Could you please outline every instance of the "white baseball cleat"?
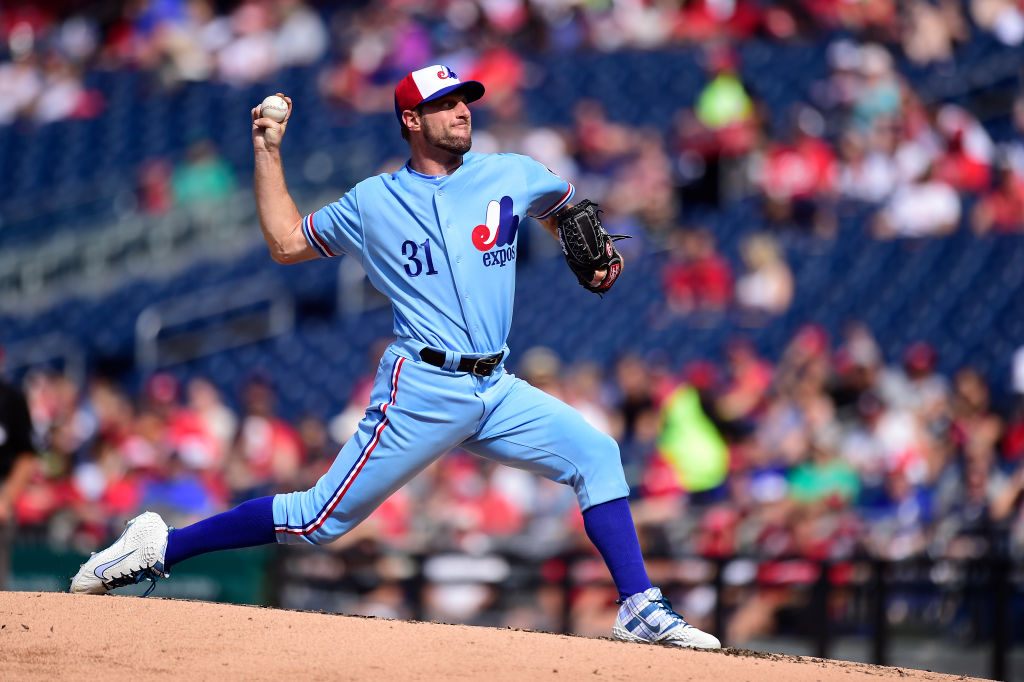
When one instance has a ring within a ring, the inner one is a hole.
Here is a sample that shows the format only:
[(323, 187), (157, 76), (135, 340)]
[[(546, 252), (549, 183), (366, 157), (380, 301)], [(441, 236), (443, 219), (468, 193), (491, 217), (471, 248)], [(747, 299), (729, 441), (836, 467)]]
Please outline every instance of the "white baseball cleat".
[(158, 514), (146, 511), (128, 522), (122, 535), (109, 547), (93, 554), (81, 567), (71, 581), (70, 592), (85, 594), (102, 594), (112, 589), (140, 582), (146, 578), (154, 583), (146, 593), (152, 592), (157, 578), (165, 578), (170, 576), (165, 570), (164, 563), (169, 528)]
[(620, 601), (620, 606), (612, 632), (615, 639), (633, 642), (654, 643), (682, 647), (706, 649), (719, 649), (722, 645), (717, 638), (690, 625), (677, 613), (673, 610), (670, 603), (663, 596), (659, 588), (654, 587)]

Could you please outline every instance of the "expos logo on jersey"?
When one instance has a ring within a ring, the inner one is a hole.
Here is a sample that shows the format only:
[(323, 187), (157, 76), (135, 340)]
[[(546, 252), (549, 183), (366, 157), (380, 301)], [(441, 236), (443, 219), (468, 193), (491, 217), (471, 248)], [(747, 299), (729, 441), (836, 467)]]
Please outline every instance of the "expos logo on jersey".
[(515, 260), (516, 254), (515, 242), (520, 218), (514, 213), (512, 197), (505, 196), (499, 201), (492, 200), (488, 203), (484, 223), (476, 226), (471, 233), (473, 246), (483, 253), (483, 264), (488, 267), (496, 265), (501, 267)]

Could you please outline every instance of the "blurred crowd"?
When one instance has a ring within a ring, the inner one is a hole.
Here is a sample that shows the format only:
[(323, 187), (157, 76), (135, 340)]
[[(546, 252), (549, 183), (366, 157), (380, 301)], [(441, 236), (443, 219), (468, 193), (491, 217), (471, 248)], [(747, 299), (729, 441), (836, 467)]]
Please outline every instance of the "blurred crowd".
[[(330, 3), (300, 0), (139, 0), (95, 2), (84, 12), (74, 3), (51, 0), (47, 2), (8, 2), (0, 11), (0, 37), (26, 95), (62, 71), (69, 82), (79, 81), (83, 68), (135, 68), (155, 71), (164, 83), (213, 79), (236, 84), (262, 81), (280, 69), (323, 62), (331, 66), (324, 76), (330, 90), (345, 98), (362, 97), (376, 85), (391, 83), (436, 55), (459, 64), (524, 77), (514, 66), (514, 52), (645, 49), (757, 38), (782, 42), (804, 40), (841, 32), (889, 44), (919, 65), (949, 60), (974, 31), (990, 34), (1007, 46), (1024, 42), (1024, 10), (1015, 0), (870, 0), (854, 3), (837, 0), (684, 0), (666, 3), (582, 2), (575, 0), (435, 0), (427, 2)], [(18, 103), (22, 107), (34, 108), (29, 98)]]
[[(964, 105), (926, 99), (902, 69), (949, 64), (972, 38), (984, 34), (1007, 46), (1024, 42), (1022, 3), (1011, 0), (889, 0), (687, 1), (666, 3), (457, 0), (417, 3), (400, 0), (328, 7), (296, 0), (140, 0), (101, 4), (85, 15), (53, 3), (4, 3), (0, 11), (0, 124), (98, 116), (106, 104), (82, 76), (90, 69), (144, 69), (167, 89), (188, 81), (215, 80), (233, 86), (265, 81), (280, 69), (313, 65), (325, 100), (358, 112), (390, 111), (394, 83), (410, 69), (438, 60), (487, 85), (488, 126), (474, 131), (474, 150), (524, 152), (575, 183), (579, 194), (601, 202), (608, 231), (632, 235), (622, 250), (667, 249), (661, 280), (665, 312), (699, 322), (699, 314), (735, 309), (762, 323), (787, 311), (798, 292), (786, 257), (789, 234), (832, 239), (843, 201), (873, 207), (865, 233), (875, 238), (942, 237), (966, 224), (978, 234), (1024, 233), (1024, 95), (1007, 97), (1008, 136), (997, 134)], [(800, 330), (779, 357), (761, 357), (754, 340), (735, 338), (719, 363), (698, 359), (676, 374), (677, 358), (624, 355), (613, 368), (569, 364), (542, 347), (521, 354), (515, 372), (572, 405), (619, 442), (645, 549), (654, 557), (751, 555), (767, 559), (755, 568), (762, 584), (787, 584), (785, 557), (839, 560), (862, 556), (971, 558), (1002, 551), (1024, 557), (1024, 357), (1015, 405), (993, 405), (986, 378), (968, 366), (942, 376), (934, 349), (923, 340), (886, 359), (868, 328), (852, 322), (838, 339), (811, 325)], [(15, 505), (21, 533), (86, 552), (104, 543), (134, 512), (151, 508), (179, 527), (255, 496), (310, 487), (329, 466), (366, 408), (372, 376), (357, 381), (344, 409), (291, 422), (280, 417), (272, 383), (257, 373), (240, 388), (162, 373), (149, 377), (136, 395), (100, 376), (81, 385), (57, 372), (34, 371), (23, 382), (42, 455), (37, 478)], [(441, 459), (390, 499), (344, 544), (368, 538), (389, 552), (504, 551), (538, 559), (569, 550), (589, 551), (575, 499), (567, 488), (457, 452)], [(524, 53), (658, 48), (699, 44), (704, 79), (692, 105), (679, 108), (668, 131), (629, 125), (591, 99), (577, 101), (567, 127), (531, 126), (522, 92), (535, 77)], [(827, 77), (812, 85), (792, 111), (771, 111), (744, 77), (738, 44), (751, 38), (780, 42), (827, 40)], [(236, 189), (235, 173), (217, 152), (216, 140), (197, 140), (180, 164), (154, 159), (139, 169), (139, 210), (160, 214), (177, 205), (220, 201)], [(758, 211), (739, 243), (738, 266), (718, 249), (715, 232), (691, 217), (751, 196)], [(779, 590), (756, 592), (735, 610), (727, 641), (739, 644), (765, 631), (792, 595)], [(366, 611), (400, 615), (401, 593), (384, 590)], [(695, 597), (685, 611), (698, 625), (711, 606)], [(604, 595), (594, 601), (601, 629), (610, 603)]]
[[(618, 439), (644, 549), (652, 557), (756, 557), (759, 582), (784, 585), (795, 579), (784, 568), (791, 557), (838, 561), (862, 557), (976, 558), (1004, 553), (1024, 557), (1024, 401), (996, 410), (984, 379), (968, 366), (947, 377), (938, 372), (936, 352), (924, 341), (909, 346), (901, 357), (886, 361), (868, 328), (853, 322), (837, 340), (815, 326), (802, 327), (778, 358), (760, 357), (750, 339), (737, 338), (729, 344), (722, 364), (696, 359), (676, 374), (662, 358), (626, 355), (609, 368), (586, 364), (568, 365), (543, 346), (526, 350), (513, 369), (527, 380), (578, 409), (589, 422)], [(326, 470), (364, 412), (373, 380), (369, 373), (354, 384), (347, 407), (327, 419), (312, 414), (292, 423), (277, 416), (274, 386), (256, 373), (242, 386), (236, 400), (201, 377), (182, 384), (170, 373), (153, 374), (135, 398), (113, 382), (97, 378), (80, 387), (62, 374), (40, 371), (28, 374), (23, 385), (42, 454), (38, 475), (14, 506), (21, 534), (88, 551), (118, 532), (120, 522), (143, 509), (156, 510), (178, 528), (256, 496), (310, 487)], [(506, 552), (533, 560), (589, 549), (571, 489), (455, 450), (434, 464), (390, 499), (341, 545), (368, 541), (385, 555)], [(745, 601), (731, 621), (730, 642), (741, 642), (770, 629), (771, 614), (786, 603), (775, 597)], [(689, 605), (695, 618), (707, 617), (707, 606)]]
[[(613, 228), (667, 245), (691, 207), (719, 206), (747, 195), (760, 198), (762, 224), (773, 231), (792, 228), (825, 238), (835, 233), (837, 201), (867, 202), (878, 207), (866, 231), (878, 238), (943, 236), (967, 223), (978, 233), (1024, 231), (1024, 145), (1024, 96), (986, 113), (1009, 122), (996, 138), (969, 108), (917, 92), (906, 69), (931, 66), (952, 68), (959, 51), (980, 35), (1013, 46), (1024, 41), (1022, 4), (1009, 0), (822, 1), (695, 0), (673, 3), (449, 0), (429, 3), (389, 2), (331, 6), (295, 0), (248, 0), (218, 4), (210, 0), (138, 0), (103, 3), (84, 14), (57, 3), (12, 3), (0, 10), (0, 125), (21, 118), (42, 122), (101, 114), (103, 93), (87, 88), (83, 76), (90, 68), (143, 70), (168, 89), (187, 81), (214, 80), (233, 86), (265, 81), (283, 68), (313, 66), (322, 96), (337, 107), (362, 112), (391, 111), (394, 84), (405, 73), (431, 61), (446, 61), (463, 77), (487, 83), (488, 125), (477, 133), (475, 150), (525, 152), (576, 183), (582, 195), (600, 201)], [(531, 126), (522, 92), (539, 78), (528, 55), (561, 51), (659, 49), (695, 45), (705, 74), (692, 106), (680, 106), (668, 131), (638, 126), (610, 117), (601, 104), (586, 98), (575, 103), (570, 126)], [(755, 39), (766, 43), (827, 43), (828, 78), (811, 84), (790, 111), (774, 111), (758, 92), (767, 84), (745, 82), (738, 44)], [(763, 237), (744, 247), (742, 258), (752, 279), (710, 283), (709, 306), (733, 300), (741, 307), (774, 314), (787, 308), (790, 289), (780, 248)], [(137, 170), (142, 211), (159, 212), (171, 204), (146, 194), (167, 184), (168, 161), (153, 158)], [(702, 296), (676, 276), (668, 276), (676, 311), (701, 306)], [(703, 235), (673, 239), (682, 263), (713, 247)], [(771, 282), (767, 295), (749, 283)], [(213, 159), (217, 140), (205, 152)]]

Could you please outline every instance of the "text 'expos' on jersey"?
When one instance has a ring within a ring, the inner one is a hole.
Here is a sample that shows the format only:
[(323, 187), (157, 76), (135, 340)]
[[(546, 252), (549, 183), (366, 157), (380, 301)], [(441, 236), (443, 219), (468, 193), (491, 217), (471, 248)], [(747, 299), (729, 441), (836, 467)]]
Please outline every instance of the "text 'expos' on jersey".
[(495, 265), (502, 267), (515, 260), (516, 250), (515, 241), (520, 218), (514, 213), (512, 197), (505, 196), (499, 201), (492, 200), (488, 203), (484, 223), (476, 226), (471, 235), (474, 247), (483, 253), (483, 265), (489, 267)]

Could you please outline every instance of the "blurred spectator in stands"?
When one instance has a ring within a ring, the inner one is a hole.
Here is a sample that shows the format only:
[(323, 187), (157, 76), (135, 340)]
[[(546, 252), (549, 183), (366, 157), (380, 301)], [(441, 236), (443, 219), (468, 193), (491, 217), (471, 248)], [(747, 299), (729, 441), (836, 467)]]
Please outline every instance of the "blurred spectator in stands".
[(1015, 465), (1024, 462), (1024, 347), (1019, 347), (1013, 352), (1011, 362), (1010, 384), (1012, 391), (1012, 402), (1001, 448), (1003, 458), (1008, 462)]
[(944, 554), (956, 558), (975, 558), (998, 552), (1006, 546), (1006, 527), (1003, 523), (1012, 511), (1019, 491), (1017, 481), (1008, 477), (998, 468), (994, 447), (995, 440), (988, 435), (970, 439), (964, 448), (960, 465), (951, 479), (953, 495), (945, 497), (942, 518), (936, 529), (936, 539), (943, 544)]
[(754, 315), (754, 324), (764, 320), (757, 316), (775, 316), (785, 313), (792, 303), (794, 292), (794, 282), (792, 272), (784, 258), (777, 240), (767, 233), (756, 233), (746, 237), (741, 244), (741, 254), (745, 269), (739, 276), (736, 283), (736, 302), (742, 312)]
[(826, 52), (829, 74), (826, 79), (812, 83), (810, 87), (810, 97), (815, 106), (822, 112), (826, 119), (828, 132), (832, 134), (847, 126), (847, 117), (859, 94), (863, 84), (862, 69), (863, 54), (860, 45), (849, 39), (839, 39), (828, 45)]
[[(21, 390), (3, 380), (2, 373), (0, 373), (0, 591), (7, 589), (10, 569), (10, 548), (14, 535), (16, 519), (15, 504), (36, 473), (38, 465), (30, 415), (25, 396)], [(0, 372), (3, 368), (4, 352), (0, 346)]]
[(945, 141), (945, 150), (943, 156), (938, 160), (934, 173), (935, 178), (948, 184), (958, 191), (976, 193), (986, 190), (989, 185), (989, 168), (994, 156), (994, 146), (990, 137), (978, 120), (963, 108), (952, 104), (947, 104), (940, 107), (936, 115), (936, 128)]
[[(607, 175), (612, 173), (623, 165), (634, 151), (634, 142), (632, 132), (629, 127), (610, 121), (602, 104), (596, 100), (580, 99), (573, 108), (573, 126), (572, 131), (574, 154), (578, 163), (579, 171), (585, 175)], [(597, 193), (604, 194), (604, 190)]]
[(831, 7), (822, 14), (833, 13), (840, 26), (867, 38), (884, 42), (896, 42), (899, 36), (898, 7), (896, 0), (864, 0), (856, 3), (842, 2), (808, 3), (819, 8), (823, 5)]
[(681, 489), (697, 496), (691, 500), (719, 499), (725, 491), (719, 487), (725, 482), (729, 469), (729, 448), (718, 426), (719, 420), (714, 399), (719, 380), (718, 367), (707, 361), (695, 361), (688, 364), (683, 371), (684, 381), (667, 395), (661, 403), (660, 426), (657, 442), (658, 453), (671, 467)]
[[(657, 440), (661, 429), (660, 414), (654, 409), (640, 409), (632, 420), (632, 427), (628, 436), (619, 434), (620, 454), (626, 479), (631, 491), (631, 497), (640, 497), (648, 495), (658, 496), (664, 489), (659, 483), (652, 481), (652, 473), (656, 477), (660, 474), (672, 479), (667, 485), (673, 495), (681, 492), (677, 477), (670, 470), (657, 451)], [(616, 411), (615, 417), (624, 427), (625, 415)], [(660, 471), (652, 471), (658, 468), (659, 464), (664, 464)]]
[(5, 3), (4, 11), (0, 16), (0, 38), (14, 45), (30, 44), (37, 41), (53, 27), (58, 9), (49, 6), (45, 3), (19, 3)]
[(924, 426), (911, 411), (888, 408), (875, 392), (869, 391), (862, 394), (858, 400), (856, 417), (847, 423), (840, 446), (843, 458), (857, 468), (866, 487), (878, 491), (885, 487), (885, 479), (899, 475), (911, 486), (923, 484), (932, 472), (930, 468), (932, 441)]
[(1005, 536), (1005, 540), (1010, 556), (1020, 559), (1024, 552), (1024, 465), (1019, 465), (1015, 471), (1009, 476), (1007, 482), (997, 493), (990, 506), (990, 512), (994, 522), (1000, 527)]
[(205, 428), (216, 440), (222, 453), (227, 452), (234, 440), (237, 429), (238, 420), (233, 410), (223, 402), (219, 389), (208, 379), (200, 376), (192, 379), (188, 382), (187, 389), (188, 407), (199, 416), (203, 423)]
[(992, 233), (996, 234), (1019, 233), (1024, 232), (1024, 178), (1018, 175), (1008, 163), (1004, 162), (998, 170), (998, 185), (983, 196), (975, 206), (971, 216), (971, 225), (976, 234), (981, 235)]
[(849, 506), (856, 500), (860, 489), (860, 480), (857, 471), (839, 455), (839, 429), (835, 424), (831, 424), (813, 433), (810, 443), (810, 457), (789, 471), (787, 476), (790, 499), (799, 504), (809, 505), (820, 504), (833, 509)]
[(953, 446), (964, 454), (983, 452), (986, 456), (995, 450), (1003, 432), (1003, 419), (992, 410), (989, 387), (979, 372), (971, 367), (964, 367), (957, 371), (954, 377), (948, 417), (951, 422), (945, 435)]
[(670, 160), (664, 150), (664, 144), (660, 134), (653, 130), (644, 130), (637, 134), (634, 154), (612, 177), (606, 201), (614, 206), (616, 212), (635, 215), (651, 235), (665, 235), (675, 226), (677, 208)]
[(224, 499), (212, 485), (184, 462), (176, 453), (172, 453), (159, 469), (152, 470), (142, 479), (139, 503), (140, 508), (150, 509), (160, 514), (175, 526), (182, 527), (224, 509)]
[(518, 371), (530, 384), (551, 395), (564, 400), (564, 391), (562, 387), (562, 363), (557, 353), (545, 346), (534, 346), (527, 349), (522, 355), (518, 363)]
[(969, 4), (971, 16), (975, 23), (983, 30), (993, 34), (1000, 42), (1006, 45), (1020, 45), (1024, 40), (1024, 10), (1016, 0), (971, 0)]
[(662, 284), (669, 312), (682, 315), (698, 312), (721, 312), (730, 304), (733, 292), (733, 274), (728, 261), (717, 252), (713, 235), (708, 229), (700, 227), (673, 232), (669, 239), (669, 260), (662, 270)]
[(919, 65), (925, 65), (935, 62), (948, 62), (952, 60), (955, 44), (963, 42), (970, 36), (959, 3), (951, 0), (939, 0), (935, 2), (927, 0), (912, 0), (902, 6), (903, 19), (901, 28), (903, 53), (912, 61)]
[(215, 6), (208, 0), (187, 0), (180, 3), (151, 3), (148, 11), (135, 21), (134, 28), (138, 35), (136, 58), (143, 66), (156, 72), (164, 86), (175, 86), (181, 81), (195, 81), (211, 79), (216, 73), (218, 53), (231, 43), (234, 38), (231, 15), (219, 15)]
[(465, 74), (460, 74), (460, 77), (491, 84), (494, 86), (488, 90), (488, 97), (480, 102), (485, 108), (496, 108), (503, 107), (508, 99), (517, 95), (525, 82), (526, 67), (520, 54), (510, 49), (502, 40), (489, 32), (484, 32), (479, 47), (479, 55), (472, 64), (472, 68)]
[(137, 199), (139, 210), (145, 214), (152, 215), (161, 215), (170, 210), (174, 203), (171, 185), (172, 166), (166, 159), (158, 158), (152, 158), (143, 162), (138, 173)]
[[(473, 131), (473, 150), (485, 153), (498, 153), (503, 152), (524, 153), (523, 145), (526, 137), (532, 129), (526, 118), (524, 95), (517, 91), (504, 95), (500, 106), (492, 106), (487, 126)], [(558, 151), (565, 153), (563, 142), (563, 149)], [(557, 173), (558, 169), (552, 168)]]
[(880, 398), (892, 409), (910, 411), (925, 423), (943, 418), (948, 411), (950, 392), (948, 380), (937, 370), (938, 356), (933, 346), (925, 341), (917, 341), (908, 346), (904, 353), (901, 366), (885, 369), (878, 378), (877, 388)]
[(300, 436), (290, 424), (275, 414), (276, 395), (268, 378), (258, 375), (250, 378), (243, 387), (242, 398), (244, 412), (228, 470), (228, 482), (234, 496), (232, 503), (237, 503), (251, 498), (295, 489), (305, 456)]
[(742, 160), (758, 143), (761, 133), (761, 120), (754, 101), (743, 83), (739, 73), (738, 55), (728, 46), (718, 45), (707, 48), (702, 56), (707, 82), (698, 93), (693, 110), (683, 110), (676, 117), (671, 145), (680, 177), (680, 189), (683, 202), (719, 204), (724, 199), (737, 193), (741, 178)]
[(582, 414), (585, 420), (600, 431), (617, 438), (621, 430), (621, 421), (605, 407), (602, 394), (603, 372), (601, 365), (589, 362), (581, 362), (570, 367), (564, 382), (565, 386), (563, 400)]
[(736, 338), (727, 342), (725, 350), (725, 376), (722, 388), (718, 393), (716, 399), (716, 411), (721, 421), (728, 425), (724, 432), (727, 437), (736, 434), (744, 434), (753, 429), (760, 411), (764, 408), (773, 377), (773, 370), (771, 363), (759, 357), (753, 344), (747, 338)]
[(212, 477), (218, 477), (225, 464), (227, 455), (235, 435), (237, 420), (233, 412), (222, 403), (217, 389), (205, 378), (198, 377), (191, 380), (188, 385), (188, 403), (184, 406), (176, 406), (168, 416), (166, 437), (170, 446), (184, 465), (190, 469), (207, 473)]
[[(322, 74), (320, 86), (327, 98), (362, 112), (393, 111), (394, 80), (403, 74), (429, 63), (434, 54), (428, 30), (403, 12), (387, 3), (372, 3), (362, 10), (346, 16), (333, 24), (340, 29), (334, 42), (345, 47), (345, 53), (340, 62), (330, 67)], [(476, 8), (467, 6), (468, 11), (475, 12)], [(451, 38), (459, 39), (458, 32)]]
[(93, 415), (82, 406), (78, 389), (68, 377), (54, 371), (35, 371), (30, 374), (26, 381), (26, 395), (33, 421), (40, 439), (53, 452), (45, 455), (44, 460), (52, 456), (54, 469), (66, 474), (74, 462), (83, 457), (83, 451), (96, 435), (98, 425)]
[(51, 51), (44, 57), (41, 89), (32, 107), (33, 120), (43, 124), (69, 118), (92, 118), (98, 116), (103, 107), (103, 97), (96, 91), (86, 90), (83, 84), (80, 68), (55, 51)]
[(843, 340), (833, 355), (834, 378), (830, 390), (831, 395), (842, 420), (846, 420), (855, 413), (860, 397), (875, 388), (884, 363), (881, 351), (873, 334), (866, 324), (858, 320), (854, 320), (844, 325)]
[(776, 377), (776, 387), (780, 393), (787, 394), (794, 390), (795, 385), (805, 376), (812, 376), (823, 382), (829, 371), (830, 338), (826, 329), (820, 325), (809, 323), (801, 326), (789, 341), (777, 362)]
[(924, 550), (928, 543), (927, 529), (934, 517), (932, 499), (927, 490), (913, 481), (904, 467), (897, 464), (891, 467), (884, 476), (883, 493), (871, 506), (860, 506), (861, 518), (868, 522), (866, 536), (862, 542), (874, 556), (891, 560), (900, 560), (916, 555)]
[(276, 0), (273, 7), (276, 17), (275, 55), (278, 69), (315, 64), (326, 53), (328, 46), (328, 35), (327, 28), (320, 14), (308, 3), (303, 0)]
[(1018, 177), (1024, 178), (1024, 94), (1018, 92), (1015, 97), (1012, 109), (1013, 134), (1010, 140), (999, 144), (999, 155)]
[(10, 124), (18, 118), (27, 116), (43, 89), (43, 80), (36, 55), (29, 45), (16, 50), (12, 43), (12, 60), (8, 62), (0, 62), (0, 125)]
[(761, 8), (758, 3), (747, 0), (724, 2), (713, 0), (697, 0), (691, 2), (683, 3), (674, 27), (673, 36), (691, 42), (701, 44), (718, 40), (733, 40), (740, 41), (753, 37), (761, 24)]
[(530, 125), (526, 119), (524, 94), (517, 91), (508, 94), (499, 106), (492, 106), (489, 121), (485, 129), (473, 130), (473, 150), (483, 152), (509, 152), (525, 154), (531, 156), (562, 177), (577, 177), (577, 164), (572, 156), (569, 142), (561, 131), (546, 126)]
[(879, 203), (885, 200), (892, 192), (897, 183), (898, 171), (895, 161), (892, 156), (868, 145), (867, 135), (854, 129), (847, 129), (841, 135), (839, 144), (840, 166), (838, 177), (839, 194), (847, 198), (874, 203)]
[(456, 451), (439, 460), (439, 471), (436, 480), (439, 487), (431, 492), (426, 511), (430, 516), (431, 522), (440, 525), (442, 534), (449, 536), (450, 545), (477, 554), (491, 547), (496, 536), (510, 535), (521, 529), (525, 521), (524, 510), (520, 509), (498, 489), (492, 483), (491, 474), (495, 466), (491, 463), (484, 462), (461, 451)]
[(742, 81), (739, 71), (738, 54), (729, 47), (721, 44), (709, 47), (703, 54), (704, 65), (708, 81), (697, 95), (694, 111), (698, 122), (706, 129), (715, 133), (718, 151), (731, 155), (741, 154), (751, 148), (756, 138), (757, 115), (754, 102)]
[(789, 467), (803, 459), (809, 450), (811, 438), (818, 430), (824, 428), (835, 418), (835, 407), (825, 390), (829, 372), (827, 339), (819, 329), (808, 326), (798, 332), (790, 342), (778, 367), (774, 389), (756, 431), (756, 445), (765, 451), (764, 461), (778, 466)]
[(886, 48), (878, 44), (868, 44), (860, 49), (860, 67), (863, 80), (852, 104), (851, 121), (856, 130), (869, 131), (874, 127), (876, 120), (883, 117), (898, 118), (901, 111), (901, 97), (898, 79), (894, 70), (892, 57)]
[(615, 383), (613, 387), (614, 394), (611, 399), (617, 411), (621, 414), (623, 422), (623, 439), (628, 440), (632, 438), (638, 421), (647, 412), (656, 412), (654, 379), (647, 365), (639, 356), (630, 353), (624, 355), (617, 360), (615, 367)]
[(799, 105), (792, 118), (789, 141), (769, 143), (761, 155), (752, 165), (752, 179), (764, 195), (766, 216), (773, 225), (781, 227), (795, 227), (825, 237), (834, 235), (836, 219), (832, 205), (837, 181), (837, 166), (834, 153), (823, 139), (824, 121), (821, 115), (811, 107)]
[(875, 218), (873, 226), (873, 236), (881, 239), (898, 238), (939, 237), (948, 235), (957, 230), (961, 215), (961, 201), (955, 189), (948, 184), (926, 174), (921, 181), (899, 186)]
[(299, 489), (305, 484), (312, 486), (332, 465), (341, 447), (331, 439), (327, 426), (319, 416), (311, 414), (307, 414), (298, 421), (297, 429), (306, 458), (298, 484)]
[(227, 44), (220, 49), (216, 56), (218, 78), (230, 84), (240, 85), (264, 81), (273, 73), (277, 66), (275, 53), (277, 48), (274, 27), (275, 18), (270, 6), (257, 0), (244, 0), (231, 11), (230, 22), (233, 35)]
[(188, 148), (185, 161), (176, 166), (171, 175), (171, 186), (175, 206), (188, 207), (208, 205), (222, 201), (233, 193), (236, 187), (236, 181), (232, 168), (218, 152), (212, 142), (206, 139), (201, 139), (191, 143)]

